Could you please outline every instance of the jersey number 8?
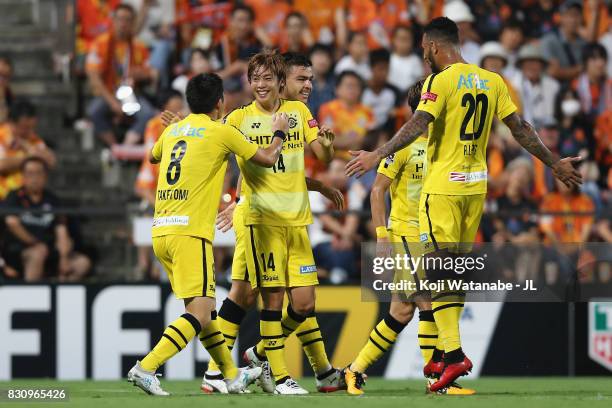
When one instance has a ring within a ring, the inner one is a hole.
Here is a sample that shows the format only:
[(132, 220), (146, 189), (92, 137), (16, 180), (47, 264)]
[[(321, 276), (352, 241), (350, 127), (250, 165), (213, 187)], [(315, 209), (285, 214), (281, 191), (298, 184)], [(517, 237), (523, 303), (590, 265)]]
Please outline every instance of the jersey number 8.
[[(170, 157), (170, 163), (167, 170), (166, 176), (167, 184), (169, 185), (173, 185), (177, 183), (180, 177), (181, 169), (181, 161), (185, 155), (187, 148), (187, 143), (183, 140), (179, 140), (175, 145), (172, 150)], [(175, 170), (173, 175), (173, 169)]]

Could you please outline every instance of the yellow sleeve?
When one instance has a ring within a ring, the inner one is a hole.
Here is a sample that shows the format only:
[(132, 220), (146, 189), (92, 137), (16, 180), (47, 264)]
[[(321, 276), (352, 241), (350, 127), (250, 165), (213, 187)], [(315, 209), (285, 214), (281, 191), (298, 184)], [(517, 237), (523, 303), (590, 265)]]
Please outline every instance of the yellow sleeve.
[(228, 126), (222, 125), (224, 127), (221, 130), (228, 132), (221, 140), (221, 142), (227, 150), (228, 153), (233, 153), (247, 161), (254, 156), (258, 149), (258, 146), (247, 139), (244, 134), (233, 126), (229, 125)]
[(300, 104), (299, 105), (303, 121), (303, 129), (305, 141), (309, 144), (316, 140), (319, 129), (319, 126), (317, 121), (313, 116), (309, 109), (305, 104), (301, 102), (296, 102)]
[[(164, 137), (166, 133), (167, 130), (165, 130), (155, 143), (152, 149), (151, 153), (153, 158), (157, 161), (161, 161), (162, 153), (162, 148)], [(169, 126), (167, 129), (171, 128), (173, 126)]]
[(393, 180), (402, 169), (406, 163), (408, 155), (406, 153), (408, 146), (399, 151), (388, 156), (381, 161), (378, 167), (377, 172), (388, 177)]
[(496, 115), (498, 119), (502, 120), (511, 114), (517, 111), (517, 107), (512, 101), (508, 88), (505, 82), (499, 76), (496, 77), (499, 91), (497, 104), (496, 111)]
[(223, 121), (223, 123), (230, 125), (240, 130), (240, 126), (243, 119), (243, 109), (239, 108), (238, 108), (227, 114)]
[(435, 120), (445, 107), (447, 98), (450, 94), (451, 91), (444, 75), (441, 73), (439, 74), (431, 74), (424, 83), (422, 88), (420, 101), (417, 110), (424, 111), (432, 115)]

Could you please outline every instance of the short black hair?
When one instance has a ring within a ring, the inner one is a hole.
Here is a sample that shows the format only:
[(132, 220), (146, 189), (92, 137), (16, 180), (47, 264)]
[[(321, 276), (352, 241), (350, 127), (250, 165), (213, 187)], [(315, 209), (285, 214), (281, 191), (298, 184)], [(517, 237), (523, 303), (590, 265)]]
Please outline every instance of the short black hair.
[(364, 80), (357, 72), (350, 70), (346, 70), (344, 71), (343, 71), (338, 75), (336, 83), (336, 87), (340, 86), (343, 80), (348, 77), (353, 77), (357, 79), (363, 91), (364, 88), (365, 90), (365, 84)]
[(37, 156), (31, 156), (22, 161), (22, 162), (20, 166), (20, 170), (22, 173), (26, 170), (25, 169), (29, 163), (40, 163), (47, 175), (49, 172), (49, 166), (46, 161), (41, 158)]
[(455, 45), (459, 44), (458, 28), (455, 22), (446, 17), (439, 17), (430, 21), (424, 28), (424, 33), (431, 39), (444, 42)]
[(286, 52), (281, 55), (288, 71), (292, 67), (296, 66), (301, 67), (311, 67), (312, 63), (308, 57), (301, 53), (291, 52)]
[(509, 19), (503, 24), (502, 31), (507, 29), (523, 31), (523, 24), (517, 19), (518, 18), (512, 17)]
[(249, 16), (250, 20), (253, 21), (255, 20), (256, 16), (255, 12), (253, 8), (245, 4), (238, 4), (233, 7), (231, 14), (232, 18), (238, 11), (242, 11), (246, 12)]
[(333, 48), (328, 45), (320, 43), (315, 43), (311, 48), (309, 52), (309, 56), (312, 57), (313, 54), (317, 52), (322, 52), (328, 54), (329, 57), (333, 59)]
[(379, 49), (371, 50), (369, 56), (370, 66), (373, 67), (378, 64), (383, 63), (389, 64), (391, 57), (390, 53), (387, 49), (383, 48), (377, 48)]
[(595, 42), (586, 44), (583, 48), (582, 55), (584, 65), (589, 59), (598, 58), (602, 58), (607, 61), (608, 59), (608, 54), (606, 48), (599, 43)]
[(193, 50), (192, 48), (190, 55), (190, 60), (194, 54), (200, 54), (203, 58), (208, 59), (210, 58), (211, 51), (201, 48), (194, 48)]
[(392, 37), (394, 37), (397, 33), (398, 32), (402, 30), (408, 31), (410, 34), (414, 36), (414, 33), (413, 28), (405, 24), (399, 24), (395, 26), (392, 31)]
[(426, 78), (423, 78), (408, 88), (406, 95), (408, 104), (411, 108), (413, 112), (415, 112), (420, 102), (421, 96), (421, 92)]
[(10, 108), (8, 116), (8, 119), (13, 122), (17, 121), (23, 117), (36, 117), (37, 115), (36, 107), (32, 103), (27, 100), (21, 100), (15, 101)]
[(208, 114), (214, 110), (219, 100), (223, 100), (223, 81), (216, 73), (207, 73), (205, 74), (199, 74), (190, 79), (187, 85), (186, 94), (187, 103), (192, 113), (197, 114)]
[(113, 13), (117, 13), (118, 11), (123, 10), (130, 12), (134, 18), (136, 16), (136, 12), (133, 6), (129, 4), (125, 3), (120, 3), (115, 9)]
[(174, 89), (165, 89), (160, 91), (156, 99), (156, 101), (158, 109), (163, 110), (165, 106), (170, 100), (174, 98), (178, 98), (182, 99), (183, 97), (182, 93)]

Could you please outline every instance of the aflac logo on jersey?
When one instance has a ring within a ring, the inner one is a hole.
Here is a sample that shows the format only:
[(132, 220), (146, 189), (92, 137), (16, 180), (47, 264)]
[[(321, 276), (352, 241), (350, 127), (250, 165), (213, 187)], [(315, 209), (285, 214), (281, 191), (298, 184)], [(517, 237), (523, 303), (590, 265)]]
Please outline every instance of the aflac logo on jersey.
[(184, 136), (189, 137), (201, 137), (205, 136), (203, 134), (206, 128), (202, 127), (196, 128), (191, 126), (190, 124), (185, 124), (184, 126), (180, 126), (176, 123), (168, 135), (178, 137)]
[(460, 74), (460, 76), (457, 88), (459, 90), (463, 88), (463, 87), (467, 89), (472, 89), (489, 90), (488, 81), (490, 80), (481, 80), (477, 74), (471, 73), (466, 76)]

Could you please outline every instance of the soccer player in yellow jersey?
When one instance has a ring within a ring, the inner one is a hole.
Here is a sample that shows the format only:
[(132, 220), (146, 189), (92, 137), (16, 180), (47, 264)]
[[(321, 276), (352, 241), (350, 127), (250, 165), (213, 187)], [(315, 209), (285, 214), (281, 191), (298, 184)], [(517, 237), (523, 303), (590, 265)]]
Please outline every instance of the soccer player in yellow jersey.
[[(425, 28), (422, 43), (425, 61), (430, 64), (433, 73), (428, 77), (423, 87), (420, 103), (415, 114), (394, 136), (390, 141), (373, 152), (360, 151), (351, 153), (354, 157), (346, 166), (348, 175), (360, 175), (371, 168), (383, 158), (414, 142), (429, 126), (426, 170), (419, 208), (419, 227), (423, 243), (431, 248), (429, 256), (448, 257), (459, 252), (470, 251), (482, 215), (487, 185), (486, 148), (493, 119), (495, 115), (507, 125), (515, 138), (524, 148), (552, 169), (554, 175), (570, 187), (581, 184), (581, 176), (572, 165), (581, 158), (575, 157), (560, 159), (546, 148), (531, 125), (517, 114), (504, 81), (499, 75), (465, 62), (461, 55), (456, 24), (446, 17), (433, 19)], [(472, 364), (462, 351), (459, 330), (459, 320), (465, 297), (450, 290), (432, 294), (432, 307), (440, 338), (444, 346), (444, 370), (439, 380), (429, 387), (434, 392), (445, 388), (461, 375), (465, 375), (472, 369)], [(449, 277), (441, 270), (426, 270), (428, 278), (435, 280)]]
[[(400, 251), (414, 257), (421, 255), (419, 240), (419, 223), (418, 210), (423, 178), (427, 144), (427, 137), (421, 136), (410, 145), (383, 159), (378, 166), (378, 173), (371, 191), (372, 220), (376, 227), (377, 241), (383, 251), (390, 246), (401, 248)], [(381, 357), (390, 349), (403, 329), (412, 320), (416, 306), (419, 310), (418, 341), (423, 358), (424, 374), (429, 382), (434, 381), (432, 368), (434, 364), (433, 353), (443, 354), (436, 347), (438, 339), (438, 330), (433, 317), (429, 292), (417, 291), (407, 292), (393, 293), (388, 315), (376, 325), (372, 331), (366, 344), (345, 372), (348, 393), (355, 395), (363, 394), (363, 372)], [(409, 87), (407, 94), (408, 104), (414, 112), (418, 106), (424, 79)], [(445, 393), (456, 395), (465, 395), (475, 393), (454, 383)], [(424, 278), (422, 267), (414, 275), (398, 273), (397, 279), (412, 279), (415, 283)], [(386, 215), (385, 194), (390, 189), (391, 209), (388, 225)]]
[(228, 155), (232, 152), (245, 163), (261, 168), (274, 166), (280, 155), (289, 127), (287, 114), (275, 113), (270, 121), (271, 140), (264, 149), (250, 142), (236, 128), (216, 122), (223, 112), (223, 81), (215, 74), (194, 76), (188, 83), (186, 96), (192, 114), (164, 130), (151, 152), (151, 162), (161, 164), (156, 194), (155, 212), (152, 230), (154, 252), (166, 270), (175, 296), (185, 302), (185, 313), (169, 325), (153, 349), (128, 372), (128, 380), (148, 393), (155, 395), (169, 395), (162, 389), (155, 373), (158, 368), (187, 345), (192, 338), (198, 335), (203, 345), (219, 364), (227, 383), (225, 392), (240, 393), (261, 374), (261, 369), (239, 369), (235, 366), (216, 321), (214, 268), (212, 246), (216, 217)]
[[(315, 297), (314, 282), (311, 286), (294, 287), (286, 290), (291, 302), (283, 311), (282, 322), (283, 332), (287, 337), (294, 331), (300, 341), (316, 376), (316, 384), (318, 392), (331, 392), (344, 388), (343, 378), (339, 370), (332, 367), (327, 356), (322, 336), (314, 310)], [(223, 231), (228, 230), (233, 225), (236, 235), (236, 244), (232, 266), (232, 284), (228, 298), (224, 301), (219, 313), (220, 327), (231, 349), (239, 331), (240, 325), (248, 309), (254, 306), (258, 290), (252, 287), (249, 277), (246, 248), (249, 238), (247, 228), (244, 223), (245, 200), (241, 200), (237, 205), (231, 205), (219, 215), (219, 228)], [(286, 53), (282, 55), (286, 71), (286, 77), (281, 97), (294, 101), (307, 102), (312, 88), (312, 72), (311, 63), (305, 56), (295, 53)], [(339, 191), (324, 185), (317, 180), (306, 178), (307, 190), (320, 192), (334, 203), (337, 209), (342, 210), (343, 198)], [(213, 391), (222, 378), (214, 362), (210, 363), (202, 382), (202, 389)], [(318, 150), (319, 156), (325, 159), (319, 145), (329, 150), (334, 135), (327, 129), (321, 127), (317, 134), (317, 140), (309, 146)], [(260, 383), (263, 390), (271, 393), (275, 391), (276, 385), (270, 373), (269, 364), (262, 362), (264, 369)], [(250, 361), (255, 362), (257, 348), (263, 359), (263, 342), (259, 342), (258, 347), (249, 351)], [(246, 129), (244, 133), (251, 134), (252, 130)]]
[[(252, 287), (258, 287), (264, 303), (260, 328), (263, 342), (245, 352), (245, 357), (251, 364), (264, 366), (264, 372), (269, 366), (274, 377), (273, 389), (265, 389), (280, 394), (300, 394), (307, 393), (288, 374), (284, 359), (284, 337), (306, 320), (307, 316), (296, 313), (282, 319), (283, 298), (286, 287), (292, 307), (298, 305), (299, 310), (314, 309), (314, 287), (318, 282), (316, 270), (306, 226), (312, 222), (304, 170), (304, 148), (307, 143), (316, 155), (325, 162), (333, 158), (333, 147), (327, 133), (319, 131), (318, 124), (303, 102), (280, 99), (280, 91), (285, 82), (285, 65), (280, 55), (272, 53), (259, 53), (249, 61), (248, 78), (255, 97), (254, 102), (229, 114), (226, 118), (226, 123), (234, 125), (253, 141), (262, 146), (268, 145), (270, 136), (269, 119), (274, 112), (286, 112), (289, 117), (289, 134), (281, 156), (272, 170), (262, 172), (239, 158), (238, 163), (243, 177), (242, 190), (244, 201), (242, 210), (243, 222), (247, 227), (245, 253), (246, 261), (245, 277)], [(281, 320), (289, 324), (288, 317), (295, 321), (283, 330)], [(312, 340), (318, 342), (320, 335)]]

